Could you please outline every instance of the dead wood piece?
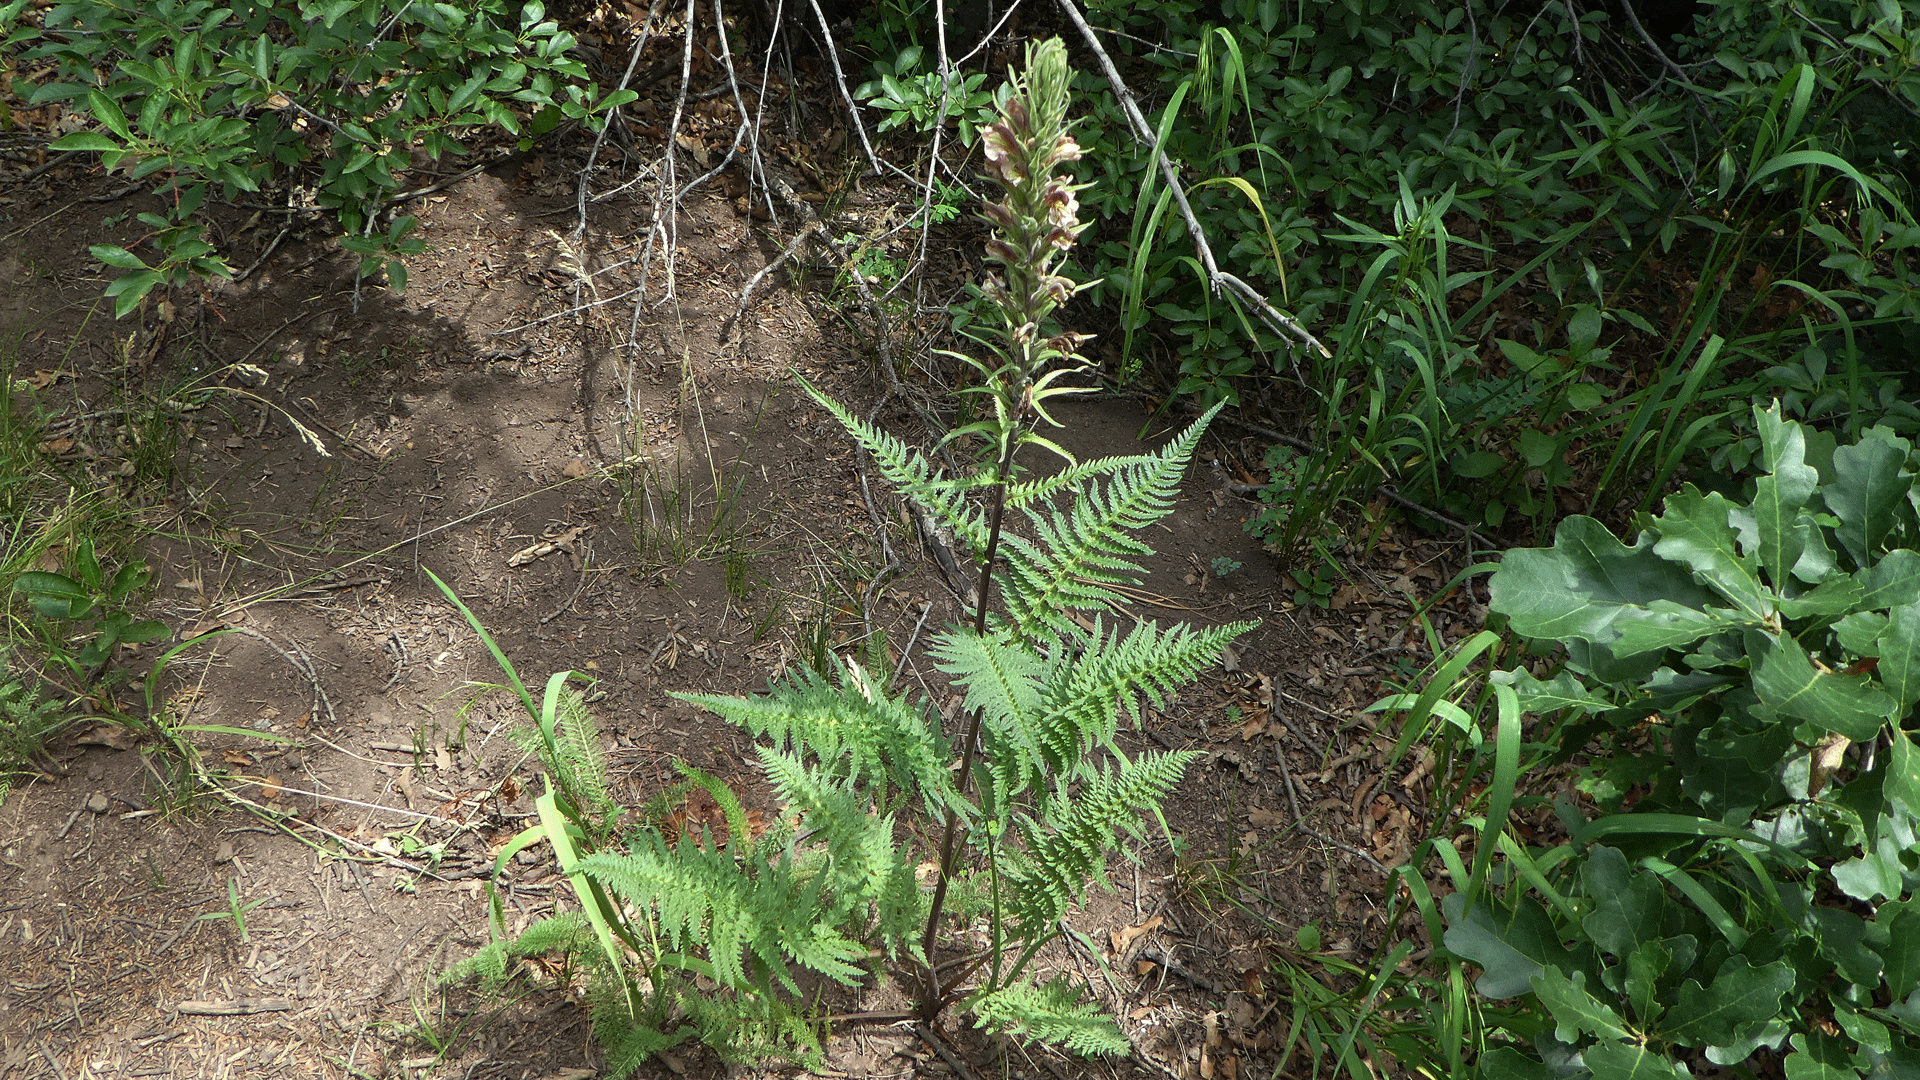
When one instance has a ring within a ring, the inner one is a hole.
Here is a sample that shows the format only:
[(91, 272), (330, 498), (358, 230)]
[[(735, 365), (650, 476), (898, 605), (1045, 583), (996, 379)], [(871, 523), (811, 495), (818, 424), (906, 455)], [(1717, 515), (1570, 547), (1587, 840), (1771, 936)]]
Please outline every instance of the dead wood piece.
[(290, 999), (258, 997), (217, 1000), (189, 1000), (180, 1002), (176, 1007), (176, 1011), (183, 1015), (220, 1016), (246, 1015), (266, 1012), (289, 1011), (297, 1006)]

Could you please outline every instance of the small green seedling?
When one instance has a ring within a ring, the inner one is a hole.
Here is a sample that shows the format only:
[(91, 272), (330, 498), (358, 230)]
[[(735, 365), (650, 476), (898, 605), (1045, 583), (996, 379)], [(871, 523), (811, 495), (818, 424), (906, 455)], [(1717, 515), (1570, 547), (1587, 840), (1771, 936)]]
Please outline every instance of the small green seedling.
[(221, 919), (231, 919), (239, 934), (240, 941), (246, 944), (249, 940), (249, 933), (245, 921), (246, 913), (266, 902), (267, 897), (242, 904), (240, 897), (236, 877), (230, 876), (227, 883), (229, 910), (198, 915), (195, 921), (205, 921)]
[[(41, 622), (37, 629), (50, 660), (70, 670), (83, 685), (94, 685), (106, 670), (117, 644), (153, 641), (169, 633), (167, 624), (152, 620), (136, 620), (126, 608), (128, 598), (151, 580), (151, 570), (138, 563), (127, 563), (109, 577), (99, 563), (91, 538), (76, 542), (66, 574), (32, 570), (21, 574), (12, 587), (26, 598)], [(91, 636), (83, 639), (62, 631), (65, 624), (92, 621)], [(77, 639), (86, 641), (77, 651), (73, 647)]]
[(1243, 568), (1243, 563), (1225, 556), (1220, 556), (1213, 559), (1211, 565), (1217, 576), (1224, 578), (1238, 571)]

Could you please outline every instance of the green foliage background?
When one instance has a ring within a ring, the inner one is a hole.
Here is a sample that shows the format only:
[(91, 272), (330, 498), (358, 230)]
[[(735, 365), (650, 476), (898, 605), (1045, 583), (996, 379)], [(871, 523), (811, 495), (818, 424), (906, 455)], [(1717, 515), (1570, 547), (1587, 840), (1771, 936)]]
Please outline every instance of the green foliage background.
[[(1091, 300), (1116, 312), (1117, 378), (1145, 377), (1205, 404), (1222, 398), (1265, 405), (1313, 448), (1278, 448), (1270, 508), (1255, 525), (1285, 555), (1307, 541), (1328, 510), (1367, 500), (1382, 482), (1474, 525), (1543, 534), (1568, 504), (1606, 516), (1641, 507), (1676, 476), (1743, 469), (1755, 447), (1745, 408), (1749, 398), (1781, 396), (1792, 414), (1852, 433), (1875, 421), (1914, 431), (1920, 416), (1904, 399), (1915, 297), (1910, 250), (1920, 238), (1909, 204), (1920, 92), (1907, 33), (1920, 7), (1892, 2), (1702, 2), (1692, 26), (1670, 41), (1587, 5), (1249, 0), (1094, 3), (1086, 14), (1157, 131), (1157, 147), (1136, 143), (1098, 66), (1079, 66), (1085, 202), (1094, 215)], [(1152, 161), (1156, 149), (1177, 163), (1214, 258), (1316, 331), (1332, 355), (1291, 347), (1233, 297), (1214, 293)], [(878, 51), (927, 37), (926, 12), (894, 12), (891, 35), (869, 31)]]

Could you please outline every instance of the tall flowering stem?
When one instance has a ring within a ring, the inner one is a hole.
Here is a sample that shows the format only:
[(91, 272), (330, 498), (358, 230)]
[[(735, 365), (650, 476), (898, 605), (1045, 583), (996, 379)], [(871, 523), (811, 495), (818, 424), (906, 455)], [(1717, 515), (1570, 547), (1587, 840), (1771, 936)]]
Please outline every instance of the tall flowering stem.
[(1028, 47), (1025, 76), (1015, 78), (1000, 120), (987, 129), (982, 141), (987, 177), (1001, 189), (1002, 199), (987, 204), (982, 215), (997, 233), (986, 245), (987, 259), (998, 268), (983, 286), (999, 317), (992, 363), (960, 356), (984, 375), (983, 384), (970, 391), (990, 396), (996, 415), (954, 433), (987, 437), (1000, 468), (991, 480), (1007, 480), (1014, 450), (1023, 443), (1038, 442), (1064, 457), (1066, 451), (1031, 431), (1035, 418), (1060, 426), (1044, 409), (1047, 398), (1079, 390), (1054, 384), (1061, 376), (1085, 368), (1077, 350), (1087, 337), (1069, 332), (1045, 339), (1042, 328), (1051, 314), (1084, 287), (1058, 272), (1085, 225), (1078, 218), (1078, 187), (1055, 170), (1082, 157), (1066, 117), (1071, 75), (1064, 46), (1055, 38)]
[[(998, 342), (987, 342), (993, 362), (951, 352), (984, 375), (982, 385), (966, 391), (989, 396), (995, 415), (954, 431), (948, 439), (978, 434), (993, 448), (993, 470), (985, 479), (992, 486), (987, 542), (980, 558), (974, 629), (984, 637), (1007, 488), (1019, 446), (1034, 442), (1071, 461), (1071, 454), (1032, 430), (1035, 419), (1061, 426), (1046, 410), (1046, 401), (1055, 395), (1083, 392), (1083, 388), (1055, 385), (1060, 377), (1086, 367), (1077, 350), (1087, 336), (1068, 332), (1046, 339), (1042, 330), (1049, 316), (1082, 288), (1058, 271), (1085, 225), (1078, 220), (1077, 188), (1055, 170), (1082, 157), (1066, 117), (1071, 75), (1064, 46), (1057, 38), (1028, 46), (1024, 76), (1015, 76), (1001, 119), (986, 130), (983, 140), (987, 176), (1002, 189), (1002, 200), (987, 204), (983, 215), (997, 233), (986, 245), (987, 258), (999, 268), (982, 290), (999, 311)], [(957, 997), (958, 976), (944, 987), (934, 952), (935, 938), (958, 851), (959, 816), (947, 813), (936, 885), (922, 944), (927, 963), (920, 1004), (922, 1016), (930, 1020)], [(981, 711), (971, 713), (962, 743), (958, 788), (967, 792), (979, 741)]]

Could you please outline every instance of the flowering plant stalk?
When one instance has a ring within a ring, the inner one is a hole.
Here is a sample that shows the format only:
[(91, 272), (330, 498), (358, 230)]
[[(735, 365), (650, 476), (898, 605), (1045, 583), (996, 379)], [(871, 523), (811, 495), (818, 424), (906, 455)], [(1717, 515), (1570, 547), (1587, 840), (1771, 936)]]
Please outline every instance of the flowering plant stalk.
[[(974, 634), (986, 637), (992, 581), (1015, 456), (1022, 444), (1037, 443), (1071, 462), (1068, 451), (1032, 430), (1034, 419), (1061, 426), (1044, 408), (1048, 398), (1085, 390), (1056, 384), (1062, 376), (1086, 368), (1076, 349), (1087, 337), (1069, 332), (1045, 339), (1042, 327), (1051, 314), (1081, 289), (1058, 270), (1085, 225), (1077, 220), (1077, 188), (1053, 170), (1082, 157), (1066, 116), (1071, 75), (1063, 43), (1053, 38), (1028, 46), (1025, 77), (1015, 76), (1000, 120), (987, 128), (982, 142), (988, 177), (1003, 189), (1003, 201), (987, 203), (982, 214), (998, 233), (986, 245), (987, 259), (1000, 267), (982, 289), (999, 313), (998, 342), (984, 342), (996, 364), (957, 352), (947, 352), (981, 372), (983, 384), (965, 391), (990, 397), (994, 415), (950, 432), (948, 440), (977, 434), (991, 447), (994, 465), (978, 480), (991, 486), (986, 542), (979, 557), (979, 582), (975, 591)], [(959, 850), (960, 815), (949, 811), (943, 832), (938, 877), (922, 941), (922, 954), (931, 958)], [(955, 999), (959, 977), (944, 984), (938, 967), (930, 963), (925, 970), (919, 1011), (929, 1020)], [(977, 707), (969, 712), (956, 784), (963, 795), (968, 792), (984, 712)]]
[[(499, 979), (512, 959), (570, 943), (600, 972), (595, 1034), (608, 1045), (610, 1075), (688, 1037), (703, 1039), (733, 1061), (783, 1053), (817, 1062), (822, 1044), (796, 974), (860, 987), (884, 964), (897, 965), (912, 983), (912, 1012), (861, 1015), (864, 1020), (937, 1019), (951, 1008), (970, 1013), (976, 1024), (1087, 1054), (1124, 1054), (1131, 1044), (1112, 1016), (1063, 975), (1041, 981), (1034, 968), (1092, 882), (1103, 881), (1121, 829), (1138, 835), (1196, 755), (1192, 751), (1123, 753), (1117, 732), (1208, 668), (1249, 623), (1199, 629), (1129, 616), (1126, 633), (1103, 622), (1143, 572), (1136, 561), (1152, 552), (1136, 535), (1169, 512), (1210, 415), (1151, 453), (1086, 461), (1034, 482), (1013, 480), (1014, 453), (1029, 441), (1066, 453), (1032, 432), (1065, 374), (1084, 366), (1074, 351), (1082, 337), (1042, 329), (1077, 288), (1059, 269), (1080, 228), (1074, 189), (1053, 171), (1080, 155), (1065, 124), (1067, 61), (1058, 41), (1035, 46), (1000, 119), (986, 134), (988, 168), (1004, 196), (986, 211), (997, 232), (988, 250), (999, 271), (987, 285), (1001, 316), (989, 360), (975, 362), (995, 411), (967, 429), (986, 439), (990, 461), (970, 480), (941, 477), (926, 454), (866, 422), (814, 387), (805, 387), (859, 442), (888, 481), (962, 541), (978, 563), (981, 583), (969, 623), (933, 633), (928, 651), (969, 710), (957, 745), (930, 697), (900, 694), (849, 655), (830, 673), (799, 666), (755, 697), (676, 694), (748, 730), (778, 810), (754, 823), (726, 784), (685, 765), (681, 770), (725, 810), (726, 830), (639, 829), (622, 844), (595, 835), (579, 810), (587, 797), (544, 796), (542, 824), (504, 851), (500, 865), (536, 837), (552, 841), (583, 908), (492, 944), (460, 969)], [(541, 727), (530, 743), (556, 777), (592, 778), (602, 772), (584, 705), (550, 684), (551, 720), (522, 697)], [(921, 888), (933, 836), (939, 844), (932, 888)], [(1006, 510), (1024, 514), (1023, 528), (1001, 535)], [(1001, 589), (988, 616), (996, 563)]]
[(1071, 461), (1064, 449), (1032, 431), (1034, 418), (1059, 427), (1043, 403), (1055, 395), (1085, 392), (1082, 388), (1055, 385), (1059, 378), (1087, 367), (1077, 351), (1088, 336), (1070, 332), (1043, 338), (1043, 326), (1056, 309), (1093, 282), (1078, 285), (1058, 271), (1085, 225), (1077, 219), (1079, 186), (1054, 171), (1082, 156), (1066, 118), (1070, 74), (1064, 46), (1055, 38), (1029, 47), (1026, 77), (1016, 77), (1001, 119), (988, 128), (982, 141), (988, 176), (1003, 190), (1003, 200), (986, 204), (982, 215), (998, 234), (986, 244), (987, 259), (1000, 267), (982, 289), (998, 314), (997, 340), (980, 342), (993, 354), (992, 363), (958, 352), (947, 352), (979, 371), (983, 384), (966, 391), (990, 397), (995, 415), (951, 432), (948, 440), (971, 435), (983, 437), (992, 448), (995, 467), (985, 478), (989, 484), (1009, 480), (1015, 451), (1025, 443), (1038, 443)]

